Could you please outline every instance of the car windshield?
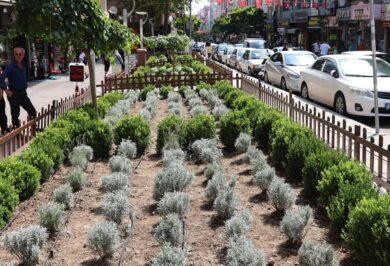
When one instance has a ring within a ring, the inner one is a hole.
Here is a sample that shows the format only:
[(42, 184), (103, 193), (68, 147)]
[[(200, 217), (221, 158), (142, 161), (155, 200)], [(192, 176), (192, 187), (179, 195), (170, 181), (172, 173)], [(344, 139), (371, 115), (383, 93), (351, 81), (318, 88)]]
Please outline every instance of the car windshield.
[(261, 59), (267, 56), (268, 56), (268, 54), (266, 50), (261, 50), (263, 51), (251, 51), (250, 55), (250, 59)]
[(245, 50), (238, 50), (237, 52), (237, 56), (240, 57), (242, 57), (243, 53), (244, 55)]
[(250, 47), (253, 48), (260, 49), (264, 49), (265, 47), (265, 41), (253, 41), (249, 42)]
[(219, 45), (218, 48), (219, 53), (220, 51), (224, 51), (227, 47), (227, 45)]
[[(373, 77), (373, 60), (370, 58), (346, 58), (344, 59), (340, 59), (339, 62), (341, 71), (345, 76), (356, 77)], [(378, 77), (390, 77), (390, 64), (381, 59), (377, 58), (377, 73)]]
[(382, 59), (389, 63), (390, 63), (390, 55), (386, 54), (380, 54), (382, 55), (377, 55), (377, 57)]
[(233, 53), (234, 49), (234, 47), (229, 47), (227, 51), (227, 54), (230, 55)]
[(288, 66), (307, 66), (312, 64), (315, 60), (315, 56), (312, 54), (287, 54), (285, 55), (284, 56), (285, 64)]

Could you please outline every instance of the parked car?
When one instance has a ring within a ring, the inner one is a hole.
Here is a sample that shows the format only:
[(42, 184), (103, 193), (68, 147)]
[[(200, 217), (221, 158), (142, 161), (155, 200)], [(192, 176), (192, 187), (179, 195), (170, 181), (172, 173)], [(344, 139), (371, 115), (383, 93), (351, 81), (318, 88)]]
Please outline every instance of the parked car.
[[(349, 52), (344, 52), (341, 54), (349, 55), (353, 55), (368, 56), (372, 56), (372, 51), (347, 51)], [(376, 55), (377, 57), (382, 59), (389, 63), (390, 63), (390, 55), (382, 52), (376, 52)]]
[(248, 38), (244, 40), (243, 47), (247, 48), (251, 48), (262, 49), (266, 48), (266, 41), (264, 39), (258, 38)]
[[(287, 47), (288, 51), (304, 51), (306, 50), (302, 47)], [(282, 52), (284, 47), (282, 46), (278, 47), (274, 47), (272, 50), (276, 53), (277, 52)]]
[(235, 48), (234, 46), (228, 46), (225, 50), (221, 57), (221, 62), (226, 65), (228, 65), (229, 61), (229, 59), (232, 53)]
[(207, 45), (203, 42), (195, 42), (193, 46), (193, 49), (191, 49), (195, 52), (201, 52), (205, 49), (205, 45)]
[[(313, 65), (309, 68), (301, 71), (301, 93), (304, 98), (311, 99), (332, 107), (340, 114), (348, 114), (363, 116), (374, 116), (373, 69), (373, 59), (369, 56), (345, 55), (335, 55), (323, 56), (317, 59)], [(378, 84), (377, 82), (378, 93), (379, 115), (390, 117), (390, 64), (377, 57)]]
[(272, 55), (269, 60), (267, 60), (265, 64), (264, 77), (265, 82), (274, 84), (285, 90), (290, 89), (296, 91), (300, 91), (300, 85), (299, 81), (300, 75), (300, 71), (312, 65), (317, 57), (314, 53), (306, 51), (281, 51), (283, 52), (278, 52)]
[(225, 49), (229, 47), (230, 46), (232, 46), (225, 43), (224, 44), (220, 44), (219, 43), (218, 48), (216, 56), (216, 60), (220, 62), (222, 61), (222, 54), (224, 53)]
[(235, 48), (232, 53), (232, 54), (229, 59), (229, 65), (234, 68), (237, 69), (238, 69), (239, 64), (239, 60), (242, 56), (244, 53), (248, 48)]
[(270, 56), (273, 54), (272, 50), (266, 49), (252, 49), (252, 48), (246, 50), (241, 59), (239, 59), (239, 70), (252, 76), (257, 76), (260, 70), (261, 65), (264, 59), (265, 58)]
[(238, 43), (233, 45), (236, 47), (240, 47), (240, 48), (244, 47), (244, 44), (242, 43)]
[(211, 46), (211, 59), (216, 60), (217, 60), (217, 56), (218, 50), (219, 45), (217, 44), (215, 44)]

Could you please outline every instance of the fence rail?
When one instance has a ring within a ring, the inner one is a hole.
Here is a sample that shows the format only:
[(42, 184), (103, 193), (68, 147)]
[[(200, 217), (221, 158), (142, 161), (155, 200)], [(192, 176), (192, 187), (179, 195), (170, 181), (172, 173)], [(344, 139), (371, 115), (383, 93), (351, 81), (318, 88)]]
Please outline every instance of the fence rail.
[(174, 64), (178, 64), (185, 65), (191, 64), (192, 60), (169, 60), (167, 61), (151, 62), (146, 62), (146, 65), (150, 67), (154, 67), (163, 66), (168, 63)]
[(21, 126), (0, 138), (0, 159), (10, 156), (18, 150), (24, 147), (28, 142), (32, 140), (36, 133), (40, 131), (49, 126), (51, 122), (55, 121), (58, 117), (62, 115), (68, 111), (76, 108), (81, 106), (90, 101), (91, 97), (91, 93), (90, 89), (82, 89), (80, 93), (75, 94), (59, 101), (55, 100), (47, 108), (43, 108), (37, 113), (37, 117), (23, 122)]
[(380, 136), (377, 144), (373, 138), (367, 139), (367, 132), (366, 128), (361, 129), (359, 125), (352, 126), (347, 127), (347, 122), (344, 118), (342, 121), (336, 121), (336, 115), (326, 115), (325, 111), (316, 110), (318, 108), (309, 109), (308, 104), (303, 105), (300, 101), (295, 102), (290, 91), (288, 95), (281, 93), (267, 85), (261, 84), (257, 81), (252, 80), (242, 75), (241, 82), (241, 89), (246, 92), (255, 96), (270, 107), (277, 109), (296, 122), (311, 129), (314, 134), (328, 144), (328, 146), (341, 152), (367, 166), (374, 175), (376, 183), (380, 186), (386, 188), (389, 192), (390, 184), (390, 144), (388, 148), (383, 147), (383, 136)]

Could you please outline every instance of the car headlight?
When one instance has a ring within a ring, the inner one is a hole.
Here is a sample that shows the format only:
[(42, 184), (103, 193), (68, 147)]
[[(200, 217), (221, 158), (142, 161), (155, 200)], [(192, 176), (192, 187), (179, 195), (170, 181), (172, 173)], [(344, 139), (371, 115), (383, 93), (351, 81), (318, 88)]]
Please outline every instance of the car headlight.
[(298, 74), (293, 72), (289, 72), (288, 74), (287, 72), (287, 77), (290, 78), (296, 79), (300, 78), (300, 75)]
[(348, 88), (350, 89), (351, 94), (353, 94), (357, 96), (363, 96), (367, 97), (372, 98), (374, 97), (374, 93), (371, 91), (364, 89), (359, 89), (352, 87)]

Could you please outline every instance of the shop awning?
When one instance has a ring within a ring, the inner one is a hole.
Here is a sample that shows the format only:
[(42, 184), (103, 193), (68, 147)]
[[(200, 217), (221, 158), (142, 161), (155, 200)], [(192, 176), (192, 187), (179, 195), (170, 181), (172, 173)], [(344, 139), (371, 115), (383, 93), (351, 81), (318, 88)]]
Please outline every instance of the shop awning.
[(0, 6), (4, 6), (8, 7), (13, 5), (15, 2), (15, 0), (0, 0)]
[(289, 28), (291, 29), (288, 29), (287, 28), (286, 33), (291, 34), (297, 33), (296, 32), (300, 29), (296, 28)]

